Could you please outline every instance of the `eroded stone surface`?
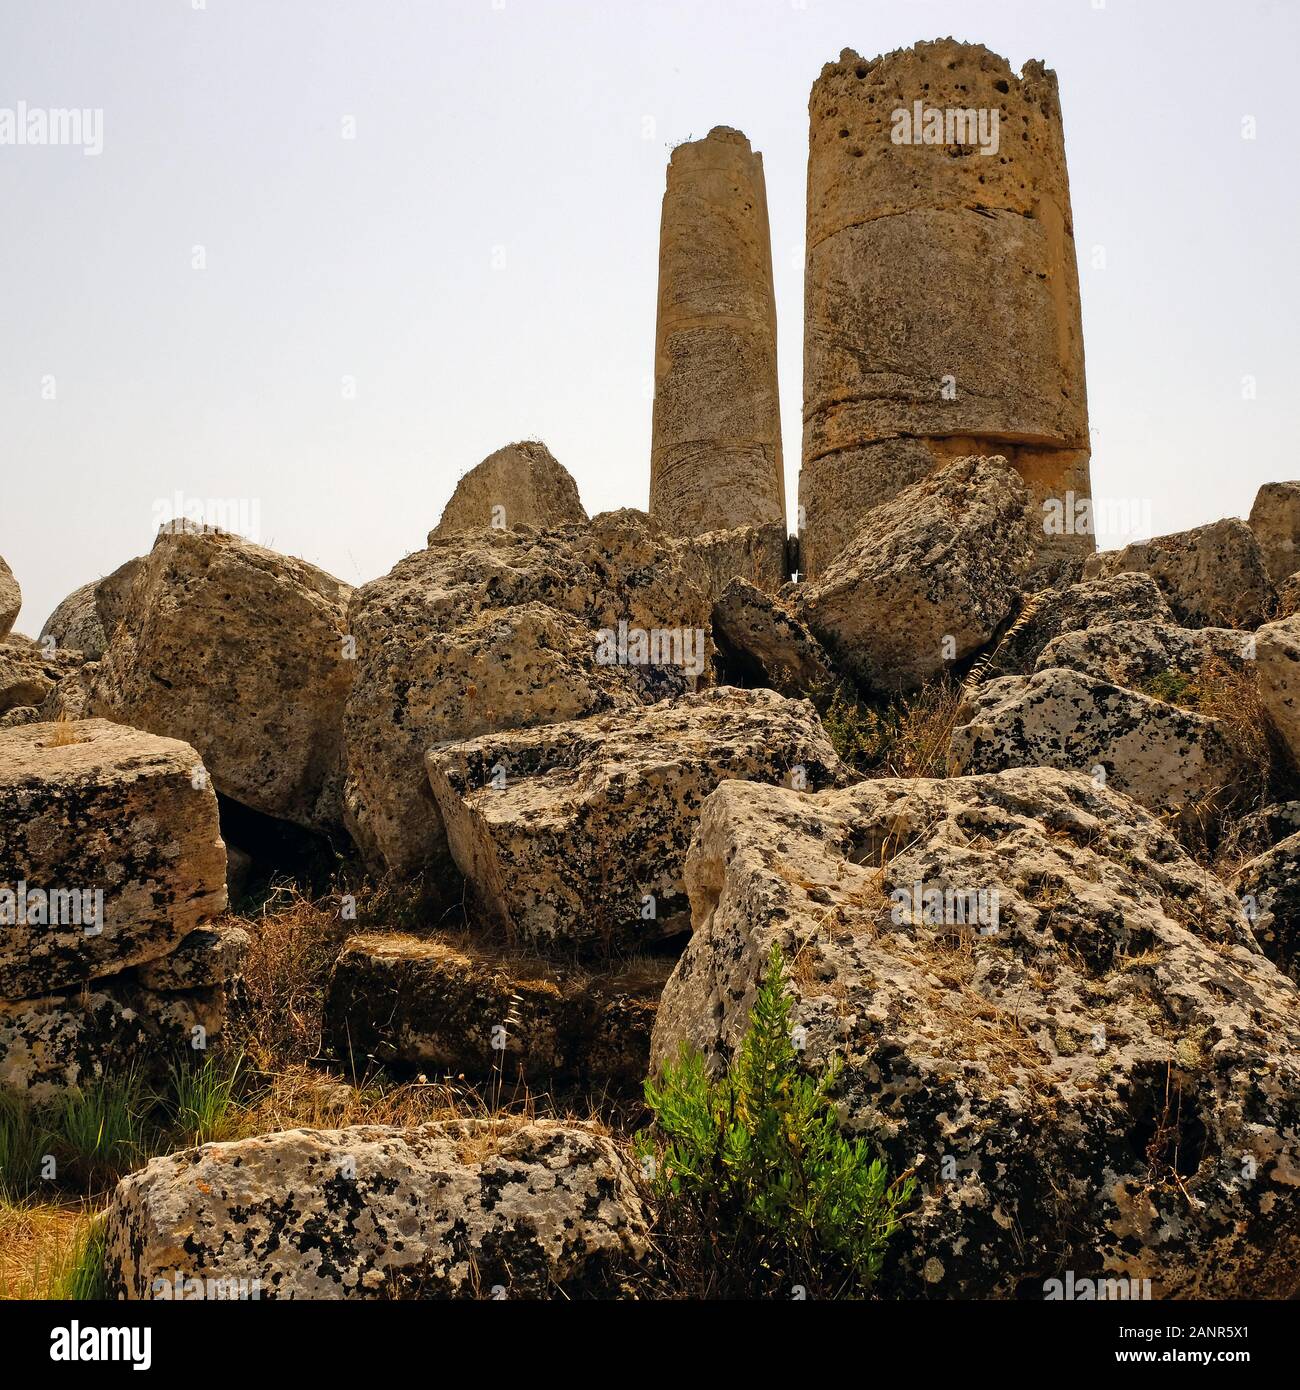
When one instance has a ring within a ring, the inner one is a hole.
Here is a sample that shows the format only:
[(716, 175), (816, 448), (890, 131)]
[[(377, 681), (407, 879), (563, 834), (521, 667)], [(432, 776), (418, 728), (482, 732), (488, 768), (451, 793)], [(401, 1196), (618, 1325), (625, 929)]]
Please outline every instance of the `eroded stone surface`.
[[(590, 526), (543, 533), (486, 531), (446, 540), (402, 560), (388, 575), (357, 590), (348, 618), (357, 642), (356, 678), (345, 710), (349, 825), (371, 860), (401, 875), (447, 865), (445, 835), (424, 773), (423, 754), (435, 744), (500, 730), (552, 723), (683, 693), (711, 679), (710, 603), (641, 513), (621, 512), (597, 517)], [(635, 632), (667, 634), (648, 664), (639, 664)]]
[(341, 1130), (291, 1130), (157, 1158), (119, 1183), (108, 1208), (106, 1265), (113, 1294), (130, 1299), (152, 1298), (155, 1280), (184, 1277), (257, 1281), (260, 1298), (584, 1297), (617, 1294), (649, 1252), (648, 1223), (631, 1165), (609, 1137), (579, 1123), (462, 1121), (404, 1129), (365, 1125)]
[(1161, 682), (1173, 688), (1171, 677), (1182, 676), (1193, 680), (1219, 672), (1253, 670), (1255, 646), (1254, 633), (1220, 628), (1184, 628), (1145, 620), (1103, 624), (1055, 638), (1042, 650), (1035, 669), (1069, 668), (1115, 684), (1162, 696)]
[(321, 832), (338, 828), (342, 819), (341, 716), (352, 673), (345, 614), (350, 589), (314, 566), (263, 548), (234, 535), (186, 524), (164, 528), (136, 574), (121, 620), (100, 663), (90, 701), (92, 713), (192, 743), (199, 751), (218, 792), (259, 812)]
[(723, 778), (741, 778), (818, 788), (850, 780), (810, 702), (788, 700), (769, 690), (739, 690), (726, 687), (628, 712), (617, 712), (434, 747), (425, 762), (457, 864), (483, 912), (517, 939), (535, 945), (562, 944), (623, 949), (684, 931), (689, 922), (682, 868), (701, 804)]
[(1255, 937), (1265, 955), (1300, 985), (1300, 834), (1293, 834), (1243, 866), (1232, 879), (1232, 887), (1241, 899)]
[(983, 685), (958, 713), (950, 744), (956, 767), (967, 772), (991, 772), (1006, 768), (1039, 766), (1089, 774), (1150, 808), (1179, 811), (1234, 787), (1246, 772), (1222, 722), (1077, 672), (1053, 667), (1026, 678), (1006, 677)]
[(539, 960), (517, 953), (495, 952), (470, 940), (372, 932), (350, 938), (333, 967), (325, 1000), (324, 1047), (353, 1075), (364, 1075), (371, 1064), (481, 1080), (499, 1076), (508, 1089), (522, 1078), (527, 1084), (574, 1083), (638, 1095), (647, 1070), (655, 1008), (672, 962), (648, 959), (593, 975), (573, 964)]
[(779, 524), (784, 533), (785, 503), (776, 354), (776, 322), (763, 160), (740, 131), (716, 126), (705, 139), (678, 144), (670, 158), (661, 223), (650, 500), (650, 512), (677, 536), (689, 536), (747, 525)]
[[(916, 1169), (918, 1206), (888, 1255), (880, 1291), (893, 1297), (1044, 1297), (1044, 1280), (1075, 1275), (1151, 1279), (1153, 1297), (1293, 1297), (1300, 1283), (1300, 994), (1258, 950), (1240, 906), (1225, 886), (1190, 860), (1160, 823), (1134, 803), (1072, 773), (1027, 769), (952, 780), (879, 780), (811, 796), (757, 784), (724, 783), (706, 803), (686, 870), (695, 932), (664, 993), (654, 1035), (656, 1062), (687, 1041), (720, 1062), (738, 1047), (771, 944), (780, 944), (809, 1065), (842, 1057), (838, 1101), (845, 1125), (878, 1144), (894, 1173)], [(949, 912), (929, 913), (917, 889), (949, 893)]]
[(1256, 633), (1255, 649), (1260, 699), (1269, 719), (1284, 742), (1294, 763), (1300, 767), (1300, 613), (1263, 626)]
[[(0, 894), (26, 884), (28, 921), (0, 926), (0, 997), (11, 999), (39, 996), (166, 955), (190, 932), (226, 908), (225, 857), (215, 797), (193, 747), (99, 719), (58, 724), (40, 723), (0, 732)], [(42, 893), (48, 906), (41, 915), (60, 918), (58, 925), (32, 920), (31, 891)]]
[(866, 514), (854, 539), (824, 575), (800, 590), (797, 613), (838, 660), (869, 686), (882, 691), (906, 691), (988, 643), (1019, 600), (1020, 584), (1032, 558), (1024, 484), (1004, 458), (963, 458)]
[(22, 603), (21, 589), (11, 570), (4, 559), (0, 556), (0, 640), (4, 639), (11, 631), (21, 609)]
[(1177, 620), (1189, 627), (1216, 626), (1247, 629), (1262, 623), (1271, 613), (1275, 597), (1263, 555), (1249, 526), (1238, 518), (1229, 518), (1190, 530), (1133, 543), (1117, 551), (1098, 552), (1085, 563), (1084, 579), (1095, 579), (1132, 571), (1150, 573), (1164, 594)]
[(794, 699), (833, 682), (833, 672), (825, 651), (783, 600), (764, 592), (742, 579), (733, 580), (712, 609), (713, 634), (723, 660), (748, 677), (745, 683), (765, 684)]
[(588, 522), (574, 479), (540, 441), (524, 441), (508, 445), (489, 456), (460, 479), (436, 527), (427, 536), (430, 544), (447, 536), (492, 527), (507, 529), (522, 525), (542, 529)]
[(131, 585), (143, 561), (137, 558), (129, 561), (107, 576), (79, 587), (59, 604), (41, 629), (40, 638), (44, 642), (52, 638), (58, 648), (79, 651), (87, 661), (97, 661), (104, 652), (125, 608)]
[(1258, 491), (1251, 510), (1248, 523), (1260, 547), (1269, 576), (1278, 585), (1300, 570), (1300, 481), (1265, 483)]

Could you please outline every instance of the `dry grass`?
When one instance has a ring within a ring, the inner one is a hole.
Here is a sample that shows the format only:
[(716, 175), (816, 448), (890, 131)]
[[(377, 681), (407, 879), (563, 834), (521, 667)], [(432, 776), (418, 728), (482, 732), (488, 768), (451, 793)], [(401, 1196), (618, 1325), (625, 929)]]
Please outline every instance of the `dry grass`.
[(51, 1204), (32, 1202), (11, 1203), (0, 1201), (0, 1299), (46, 1299), (67, 1297), (66, 1289), (84, 1237), (97, 1214), (93, 1207), (83, 1203)]

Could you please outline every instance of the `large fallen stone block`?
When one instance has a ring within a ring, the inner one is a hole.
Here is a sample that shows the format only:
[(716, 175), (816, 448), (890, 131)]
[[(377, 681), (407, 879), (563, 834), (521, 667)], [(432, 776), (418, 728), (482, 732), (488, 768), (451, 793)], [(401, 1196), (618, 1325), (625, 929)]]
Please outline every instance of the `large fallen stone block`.
[(951, 752), (958, 770), (975, 773), (1034, 766), (1084, 773), (1152, 809), (1186, 811), (1206, 799), (1217, 799), (1239, 784), (1247, 770), (1221, 721), (1070, 670), (1048, 669), (1026, 678), (1008, 677), (985, 684), (960, 708), (951, 738)]
[(1165, 686), (1172, 692), (1187, 677), (1187, 684), (1219, 674), (1252, 670), (1255, 656), (1255, 633), (1221, 628), (1185, 628), (1144, 620), (1095, 625), (1085, 630), (1066, 633), (1046, 644), (1034, 669), (1067, 668), (1119, 685), (1158, 695)]
[(588, 522), (574, 479), (540, 441), (525, 441), (511, 444), (491, 454), (460, 479), (436, 527), (428, 535), (429, 545), (447, 536), (487, 528), (508, 529), (523, 525), (540, 530)]
[(1289, 751), (1292, 761), (1300, 767), (1300, 613), (1260, 627), (1255, 635), (1255, 653), (1260, 699), (1268, 717)]
[(434, 744), (500, 730), (561, 721), (681, 694), (711, 679), (710, 603), (641, 514), (617, 513), (596, 518), (590, 527), (547, 532), (489, 530), (441, 541), (402, 560), (388, 575), (357, 590), (348, 619), (357, 642), (356, 676), (345, 713), (348, 824), (372, 863), (402, 875), (448, 867), (446, 839), (423, 769), (423, 755)]
[(789, 701), (771, 691), (721, 688), (630, 712), (620, 712), (434, 747), (425, 761), (454, 856), (482, 912), (517, 940), (533, 944), (612, 949), (632, 947), (686, 930), (689, 922), (682, 872), (699, 808), (720, 780), (738, 778), (817, 789), (851, 780), (808, 701)]
[(1278, 585), (1300, 570), (1300, 481), (1265, 483), (1258, 489), (1247, 523), (1258, 542), (1270, 579)]
[(40, 996), (167, 955), (189, 933), (226, 908), (225, 852), (219, 829), (217, 803), (196, 751), (185, 744), (98, 719), (60, 724), (40, 723), (0, 732), (0, 998), (17, 999)]
[(1256, 939), (1265, 955), (1300, 985), (1300, 834), (1293, 834), (1241, 867), (1232, 879), (1232, 887), (1241, 899)]
[(38, 644), (19, 644), (0, 641), (0, 715), (21, 707), (40, 707), (55, 691), (62, 682), (80, 668), (82, 661), (80, 653), (56, 651), (47, 654)]
[(1275, 595), (1263, 554), (1249, 526), (1239, 518), (1229, 518), (1191, 530), (1133, 543), (1117, 551), (1100, 552), (1089, 557), (1082, 571), (1085, 581), (1130, 572), (1146, 572), (1155, 579), (1179, 622), (1188, 627), (1213, 626), (1250, 629), (1265, 621), (1272, 611)]
[(340, 827), (342, 814), (341, 719), (353, 664), (345, 614), (350, 589), (314, 566), (267, 550), (235, 535), (183, 523), (164, 527), (136, 574), (120, 622), (99, 665), (91, 697), (91, 713), (192, 743), (201, 755), (218, 792), (261, 813), (324, 832)]
[(352, 1075), (364, 1076), (373, 1065), (484, 1080), (499, 1076), (508, 1088), (521, 1079), (529, 1084), (572, 1083), (637, 1095), (647, 1072), (653, 1015), (672, 962), (648, 957), (595, 975), (578, 966), (492, 950), (473, 941), (374, 933), (350, 938), (333, 967), (326, 993), (322, 1047)]
[(12, 629), (22, 605), (22, 598), (20, 586), (6, 562), (0, 556), (0, 641), (8, 636)]
[(734, 578), (745, 581), (768, 593), (775, 593), (787, 580), (787, 537), (783, 524), (749, 525), (707, 532), (697, 536), (665, 539), (665, 547), (670, 548), (687, 574), (711, 601), (716, 601)]
[(855, 537), (820, 578), (800, 590), (797, 614), (847, 669), (868, 685), (880, 691), (906, 691), (987, 644), (1018, 602), (1021, 582), (1032, 559), (1025, 485), (1004, 458), (963, 458), (865, 514)]
[(268, 1299), (521, 1298), (609, 1296), (635, 1281), (650, 1250), (648, 1222), (632, 1167), (612, 1140), (582, 1123), (454, 1121), (408, 1129), (368, 1125), (336, 1130), (291, 1130), (157, 1158), (119, 1183), (107, 1210), (106, 1263), (111, 1293), (136, 1300), (173, 1296), (176, 1278), (229, 1281), (230, 1296)]
[(885, 1297), (1044, 1297), (1053, 1278), (1149, 1279), (1152, 1298), (1294, 1297), (1300, 1287), (1300, 993), (1258, 950), (1241, 907), (1225, 886), (1193, 862), (1151, 814), (1077, 774), (1027, 769), (961, 779), (884, 779), (812, 796), (755, 784), (726, 782), (706, 801), (687, 867), (694, 933), (662, 996), (654, 1033), (655, 1065), (690, 1042), (717, 1066), (736, 1054), (771, 947), (780, 945), (806, 1065), (817, 1070), (838, 1056), (837, 1104), (845, 1127), (878, 1145), (893, 1173), (916, 1170), (918, 1201), (888, 1252), (879, 1290)]
[(826, 652), (783, 601), (741, 579), (734, 579), (713, 606), (712, 619), (714, 640), (718, 644), (720, 663), (746, 677), (744, 684), (765, 684), (785, 695), (798, 698), (819, 687), (828, 686), (835, 678)]
[(135, 557), (108, 575), (79, 587), (59, 604), (41, 629), (40, 638), (43, 643), (54, 642), (59, 649), (80, 651), (87, 661), (97, 661), (103, 653), (122, 616), (134, 577), (143, 562)]

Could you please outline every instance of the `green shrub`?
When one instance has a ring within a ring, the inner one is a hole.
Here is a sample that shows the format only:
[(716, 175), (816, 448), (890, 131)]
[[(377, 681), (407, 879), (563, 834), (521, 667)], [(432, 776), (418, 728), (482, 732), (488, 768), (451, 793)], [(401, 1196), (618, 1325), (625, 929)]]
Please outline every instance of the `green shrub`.
[(837, 1060), (815, 1077), (802, 1069), (792, 1039), (781, 952), (774, 946), (752, 1013), (749, 1030), (727, 1075), (713, 1078), (699, 1054), (684, 1045), (679, 1060), (645, 1085), (646, 1101), (654, 1117), (654, 1129), (637, 1137), (660, 1206), (661, 1224), (679, 1277), (697, 1278), (705, 1291), (722, 1295), (776, 1293), (801, 1284), (812, 1294), (863, 1294), (877, 1277), (888, 1242), (915, 1190), (910, 1176), (893, 1181), (865, 1141), (843, 1136), (830, 1097), (840, 1068)]

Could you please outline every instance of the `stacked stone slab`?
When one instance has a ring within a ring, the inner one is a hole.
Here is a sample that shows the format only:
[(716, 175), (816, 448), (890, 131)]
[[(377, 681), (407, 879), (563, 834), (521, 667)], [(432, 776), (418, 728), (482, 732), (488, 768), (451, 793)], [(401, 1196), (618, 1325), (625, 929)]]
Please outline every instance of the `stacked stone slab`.
[(1027, 63), (1021, 76), (986, 48), (947, 39), (865, 61), (849, 49), (825, 68), (811, 91), (805, 315), (804, 437), (800, 491), (801, 567), (812, 576), (823, 571), (853, 536), (863, 514), (947, 461), (965, 455), (1002, 453), (1017, 467), (1030, 489), (1035, 514), (1051, 498), (1059, 501), (1065, 534), (1039, 533), (1045, 559), (1071, 559), (1094, 549), (1092, 537), (1069, 526), (1073, 500), (1089, 495), (1089, 446), (1077, 269), (1056, 77), (1038, 61)]
[(763, 161), (740, 131), (718, 126), (704, 139), (677, 146), (670, 160), (662, 211), (650, 502), (650, 512), (672, 532), (685, 537), (747, 525), (779, 525), (784, 533), (785, 509), (776, 362), (776, 323)]

